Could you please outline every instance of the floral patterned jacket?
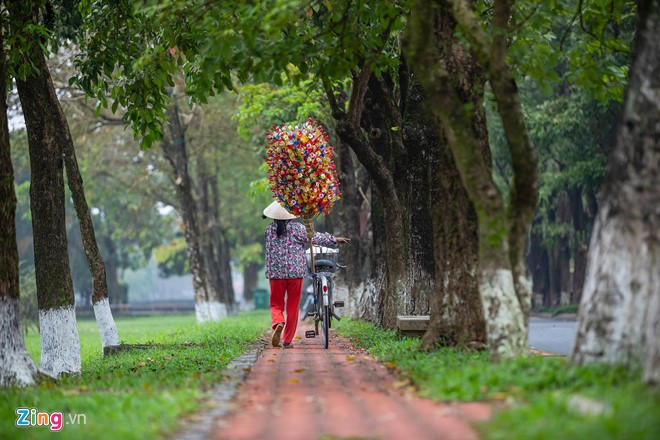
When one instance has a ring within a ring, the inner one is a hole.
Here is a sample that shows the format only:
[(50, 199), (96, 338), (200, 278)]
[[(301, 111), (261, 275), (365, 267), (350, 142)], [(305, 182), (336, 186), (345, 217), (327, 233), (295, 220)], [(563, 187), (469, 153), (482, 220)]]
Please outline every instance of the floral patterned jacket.
[[(267, 279), (285, 279), (302, 278), (306, 276), (308, 272), (305, 250), (308, 244), (307, 234), (304, 225), (298, 222), (288, 221), (286, 227), (286, 234), (278, 238), (276, 230), (277, 230), (275, 221), (267, 226), (265, 234), (266, 250), (265, 266)], [(313, 239), (313, 244), (321, 246), (332, 246), (336, 245), (336, 240), (333, 235), (326, 233), (316, 233)]]

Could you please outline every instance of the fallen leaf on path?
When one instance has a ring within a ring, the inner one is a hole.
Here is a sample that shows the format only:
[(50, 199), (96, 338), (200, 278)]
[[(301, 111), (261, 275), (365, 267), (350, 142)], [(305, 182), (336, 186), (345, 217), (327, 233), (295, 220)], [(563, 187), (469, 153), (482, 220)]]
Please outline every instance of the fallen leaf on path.
[(304, 372), (305, 370), (305, 368), (298, 368), (300, 369), (295, 369), (294, 372), (299, 373)]
[(272, 363), (274, 363), (277, 362), (273, 359), (268, 359), (267, 362)]
[(298, 384), (299, 382), (299, 380), (294, 378), (292, 378), (288, 380), (288, 383), (293, 384)]
[(393, 387), (398, 388), (403, 388), (409, 385), (409, 381), (407, 380), (401, 380), (403, 381), (398, 381), (393, 383)]
[(396, 364), (393, 362), (389, 362), (385, 363), (385, 365), (387, 368), (395, 368)]
[(297, 335), (293, 338), (296, 340), (298, 340), (303, 339), (298, 335)]
[(83, 392), (87, 391), (87, 388), (85, 387), (77, 387), (79, 388), (74, 388), (66, 390), (65, 390), (61, 393), (68, 396), (71, 395), (78, 395), (82, 393)]
[(345, 357), (346, 361), (353, 361), (355, 360), (355, 356), (347, 356)]

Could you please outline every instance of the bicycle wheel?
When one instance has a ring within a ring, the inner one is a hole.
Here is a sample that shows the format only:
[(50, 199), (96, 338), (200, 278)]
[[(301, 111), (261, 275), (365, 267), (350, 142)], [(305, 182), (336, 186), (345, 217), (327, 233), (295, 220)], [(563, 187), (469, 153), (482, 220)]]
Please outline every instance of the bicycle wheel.
[(322, 298), (320, 285), (320, 281), (315, 281), (314, 290), (315, 299), (314, 306), (314, 312), (315, 312), (314, 316), (315, 332), (317, 336), (319, 333), (319, 322), (322, 318)]
[[(332, 280), (331, 278), (328, 282), (328, 301), (329, 315), (331, 319), (334, 311), (333, 302), (333, 285)], [(328, 327), (332, 329), (332, 321), (330, 318), (328, 321)]]
[(323, 305), (322, 308), (323, 317), (322, 315), (322, 322), (323, 338), (324, 348), (327, 349), (329, 344), (329, 331), (331, 315), (330, 314), (330, 307)]

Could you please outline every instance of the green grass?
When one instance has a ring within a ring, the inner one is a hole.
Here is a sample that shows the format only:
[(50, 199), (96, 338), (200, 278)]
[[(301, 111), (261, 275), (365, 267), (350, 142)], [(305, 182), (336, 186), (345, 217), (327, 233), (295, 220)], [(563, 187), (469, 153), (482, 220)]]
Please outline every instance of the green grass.
[[(74, 376), (64, 377), (56, 382), (45, 381), (39, 385), (26, 388), (10, 388), (3, 391), (3, 398), (0, 404), (0, 438), (13, 439), (49, 438), (55, 434), (44, 427), (15, 427), (17, 407), (27, 407), (46, 412), (63, 412), (65, 423), (72, 414), (85, 414), (86, 424), (65, 424), (57, 435), (69, 439), (100, 439), (104, 438), (131, 439), (155, 438), (175, 429), (181, 417), (201, 407), (206, 391), (222, 380), (222, 371), (230, 361), (242, 353), (268, 328), (269, 320), (267, 311), (245, 313), (216, 323), (196, 324), (194, 316), (178, 316), (135, 318), (120, 318), (116, 320), (121, 343), (160, 344), (155, 348), (129, 350), (103, 359), (96, 324), (93, 320), (79, 321), (79, 331), (81, 342), (82, 374)], [(33, 332), (25, 339), (28, 350), (35, 360), (39, 360), (39, 337)]]
[(566, 313), (573, 314), (577, 314), (579, 310), (579, 304), (567, 304), (564, 305), (553, 307), (542, 306), (535, 311), (542, 313), (548, 313), (555, 316)]
[[(488, 353), (455, 348), (442, 348), (430, 353), (419, 350), (419, 339), (397, 337), (395, 332), (381, 329), (369, 324), (344, 318), (338, 325), (338, 330), (389, 366), (397, 369), (411, 380), (421, 396), (442, 401), (497, 401), (506, 403), (506, 409), (497, 412), (489, 422), (477, 426), (484, 439), (656, 439), (660, 438), (660, 393), (641, 384), (639, 372), (606, 365), (573, 366), (564, 358), (546, 358), (536, 355), (495, 365), (489, 362)], [(584, 415), (567, 403), (576, 396), (596, 402), (605, 409), (601, 415)]]

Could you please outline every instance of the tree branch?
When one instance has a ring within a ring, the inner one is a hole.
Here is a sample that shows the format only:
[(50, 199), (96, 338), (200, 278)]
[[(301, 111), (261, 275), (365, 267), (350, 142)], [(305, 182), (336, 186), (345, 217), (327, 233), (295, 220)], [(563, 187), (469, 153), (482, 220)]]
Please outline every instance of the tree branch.
[(353, 81), (353, 85), (349, 101), (348, 115), (347, 116), (350, 123), (359, 126), (359, 123), (363, 108), (365, 95), (368, 88), (368, 84), (371, 73), (371, 69), (364, 64), (357, 75), (354, 75)]

